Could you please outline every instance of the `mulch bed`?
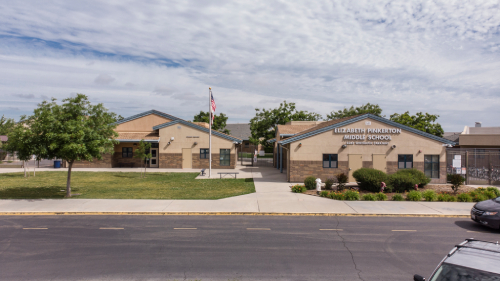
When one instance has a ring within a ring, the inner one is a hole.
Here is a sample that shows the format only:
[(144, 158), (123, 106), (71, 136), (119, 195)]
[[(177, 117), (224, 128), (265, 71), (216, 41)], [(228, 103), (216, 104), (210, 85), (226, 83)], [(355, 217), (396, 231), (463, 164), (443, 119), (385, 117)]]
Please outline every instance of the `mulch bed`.
[[(429, 190), (433, 190), (437, 193), (448, 193), (454, 195), (453, 191), (451, 187), (451, 184), (429, 184), (423, 188), (419, 188), (418, 190), (424, 192), (422, 191)], [(459, 189), (457, 195), (461, 193), (463, 193), (475, 190), (475, 188), (473, 187), (463, 185)], [(302, 194), (305, 194), (315, 196), (319, 196), (316, 191), (317, 190), (307, 190), (307, 191)], [(384, 193), (388, 196), (388, 200), (392, 200), (393, 195), (397, 193)], [(369, 192), (360, 190), (359, 193), (361, 198), (364, 194), (370, 193), (372, 193), (373, 192)], [(336, 187), (334, 185), (333, 189), (335, 190), (327, 190), (330, 191), (336, 191)], [(324, 186), (321, 190), (325, 190)]]

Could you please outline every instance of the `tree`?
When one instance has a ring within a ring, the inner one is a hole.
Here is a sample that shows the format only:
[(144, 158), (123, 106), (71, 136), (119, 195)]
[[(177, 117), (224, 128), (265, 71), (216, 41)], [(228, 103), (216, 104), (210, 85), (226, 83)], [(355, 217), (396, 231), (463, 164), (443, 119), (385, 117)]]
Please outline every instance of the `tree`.
[(14, 119), (9, 118), (5, 118), (5, 116), (2, 116), (0, 119), (0, 135), (8, 135), (9, 132), (14, 129), (15, 124)]
[(8, 140), (5, 148), (8, 152), (12, 154), (16, 153), (19, 160), (23, 161), (24, 173), (24, 177), (27, 177), (26, 168), (27, 170), (27, 163), (32, 157), (34, 153), (35, 137), (30, 127), (25, 125), (26, 116), (21, 116), (21, 122), (17, 123), (10, 131), (8, 134)]
[(378, 104), (372, 104), (368, 103), (358, 107), (351, 106), (349, 109), (345, 108), (343, 110), (333, 111), (329, 114), (328, 113), (327, 118), (326, 120), (330, 120), (339, 119), (356, 115), (369, 113), (377, 116), (384, 117), (386, 117), (381, 115), (382, 111)]
[(433, 114), (419, 112), (414, 115), (410, 115), (408, 111), (402, 114), (395, 113), (390, 116), (390, 120), (428, 133), (441, 137), (443, 136), (444, 131), (439, 123), (434, 123), (440, 115), (431, 115)]
[[(219, 115), (214, 114), (214, 119), (212, 125), (212, 129), (226, 134), (230, 134), (229, 130), (225, 129), (228, 118), (224, 113), (220, 113)], [(200, 113), (194, 116), (193, 121), (194, 122), (204, 122), (209, 124), (209, 112), (200, 111)]]
[(322, 117), (320, 114), (306, 111), (298, 111), (296, 108), (295, 103), (287, 103), (286, 100), (277, 108), (273, 109), (260, 109), (256, 108), (256, 116), (250, 120), (250, 127), (252, 135), (250, 138), (250, 142), (254, 144), (261, 144), (265, 146), (269, 146), (267, 141), (275, 137), (276, 125), (283, 125), (290, 121), (319, 121)]
[(82, 94), (77, 94), (75, 97), (64, 99), (62, 105), (56, 104), (54, 97), (50, 102), (44, 101), (34, 110), (34, 114), (29, 117), (30, 128), (33, 134), (37, 136), (38, 144), (40, 144), (40, 150), (46, 152), (40, 153), (45, 158), (57, 158), (68, 162), (68, 173), (66, 187), (66, 197), (71, 197), (71, 173), (73, 165), (75, 161), (84, 160), (91, 161), (95, 158), (101, 160), (103, 154), (112, 152), (117, 141), (113, 140), (119, 135), (114, 130), (115, 126), (116, 114), (110, 112), (101, 104), (93, 105), (88, 101), (88, 97)]
[[(144, 177), (146, 173), (146, 165), (144, 160), (149, 159), (153, 156), (152, 155), (150, 151), (151, 145), (151, 143), (145, 142), (144, 139), (142, 139), (139, 144), (137, 149), (136, 149), (134, 154), (134, 158), (138, 158), (141, 159), (142, 163), (144, 163)], [(141, 173), (141, 179), (142, 177), (142, 171)]]

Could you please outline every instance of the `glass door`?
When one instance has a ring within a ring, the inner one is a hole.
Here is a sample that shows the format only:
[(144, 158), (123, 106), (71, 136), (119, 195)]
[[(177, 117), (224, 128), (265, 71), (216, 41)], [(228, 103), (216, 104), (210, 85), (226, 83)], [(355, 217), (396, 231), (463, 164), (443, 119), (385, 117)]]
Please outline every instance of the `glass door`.
[(152, 148), (150, 149), (151, 153), (151, 157), (149, 161), (151, 169), (152, 168), (158, 168), (159, 165), (158, 160), (158, 148)]

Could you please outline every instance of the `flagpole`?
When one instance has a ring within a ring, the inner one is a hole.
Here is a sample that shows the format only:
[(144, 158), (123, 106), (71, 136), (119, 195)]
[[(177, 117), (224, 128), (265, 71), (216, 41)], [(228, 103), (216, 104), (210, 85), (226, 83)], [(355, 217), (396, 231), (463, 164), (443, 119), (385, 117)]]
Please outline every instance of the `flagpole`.
[(211, 133), (212, 121), (212, 104), (211, 93), (211, 89), (209, 86), (209, 169), (208, 178), (211, 178), (212, 157), (211, 148), (211, 139), (212, 131)]

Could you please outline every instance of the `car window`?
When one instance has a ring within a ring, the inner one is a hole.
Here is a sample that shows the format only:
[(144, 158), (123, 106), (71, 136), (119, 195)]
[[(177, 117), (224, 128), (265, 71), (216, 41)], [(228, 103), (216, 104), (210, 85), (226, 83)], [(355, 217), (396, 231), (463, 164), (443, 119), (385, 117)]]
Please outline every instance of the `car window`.
[(485, 272), (474, 269), (444, 263), (436, 272), (434, 276), (431, 279), (431, 281), (500, 281), (500, 275), (495, 274), (493, 273)]
[(500, 197), (496, 197), (498, 198), (494, 199), (495, 201), (500, 203)]

